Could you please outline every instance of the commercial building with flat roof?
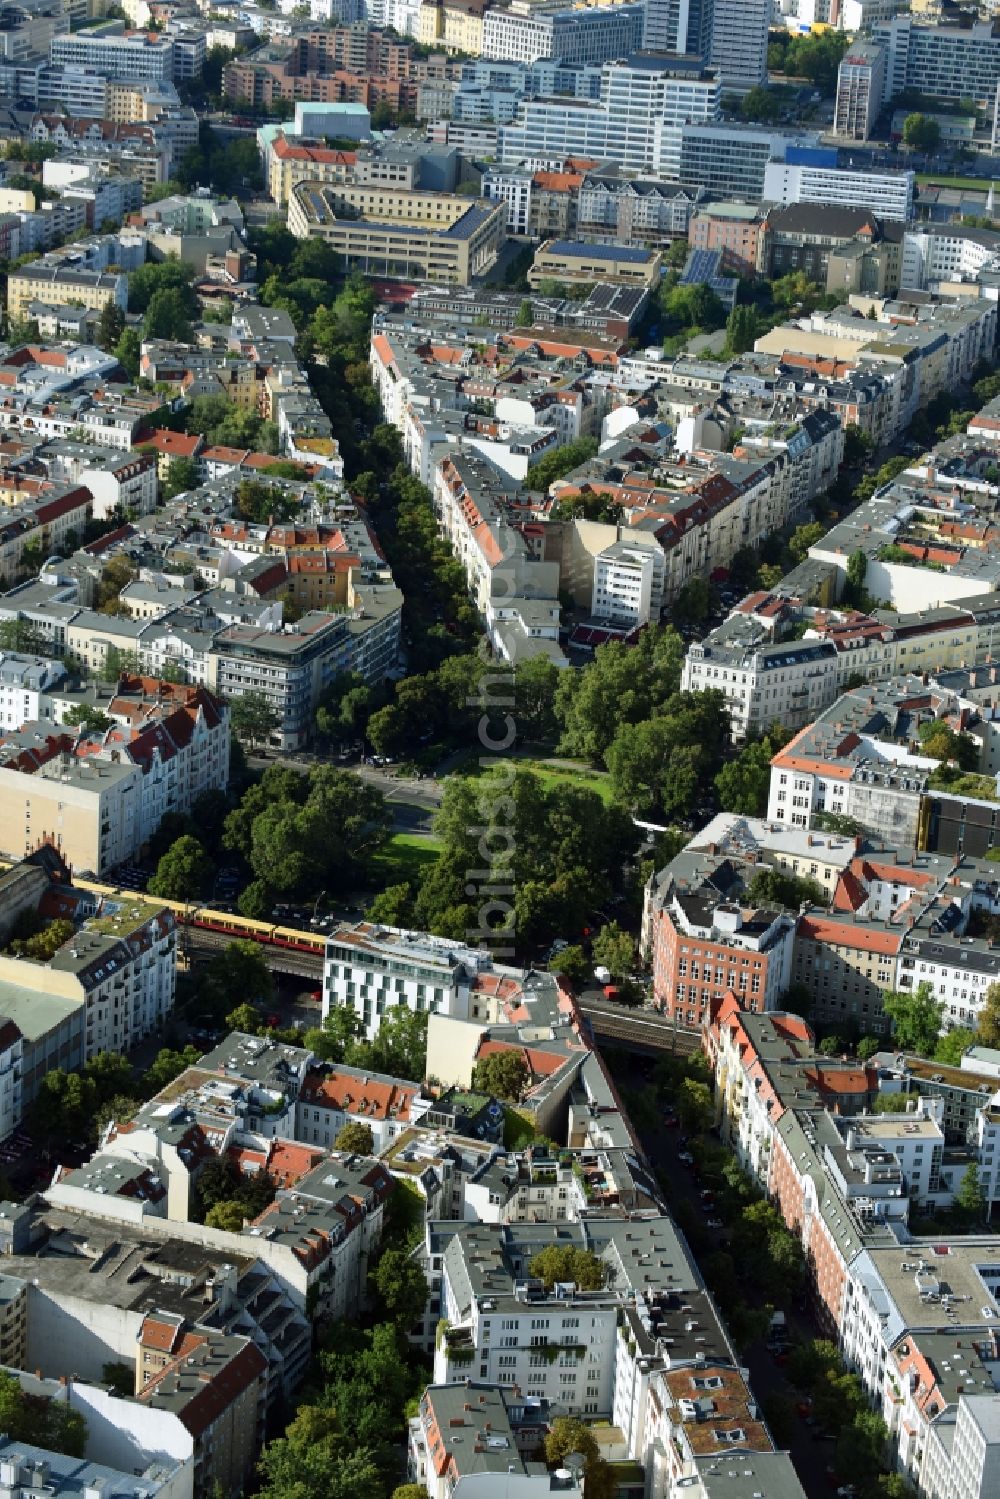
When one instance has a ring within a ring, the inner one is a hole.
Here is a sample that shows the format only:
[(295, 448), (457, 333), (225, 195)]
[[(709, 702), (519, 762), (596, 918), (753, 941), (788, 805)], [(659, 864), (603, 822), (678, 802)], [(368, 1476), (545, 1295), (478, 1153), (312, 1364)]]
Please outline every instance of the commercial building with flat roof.
[(992, 20), (978, 22), (970, 27), (935, 24), (907, 14), (877, 23), (872, 30), (873, 39), (886, 51), (886, 99), (891, 100), (907, 89), (915, 89), (926, 95), (952, 99), (972, 99), (980, 109), (992, 111), (1000, 78), (1000, 27)]
[(631, 246), (599, 245), (567, 240), (547, 240), (539, 247), (528, 275), (529, 284), (534, 287), (546, 280), (591, 283), (595, 281), (617, 282), (635, 286), (653, 287), (659, 282), (662, 265), (661, 252)]
[(785, 204), (804, 203), (837, 204), (852, 208), (865, 208), (885, 219), (906, 222), (912, 218), (916, 175), (911, 171), (897, 172), (839, 168), (835, 151), (788, 150), (784, 159), (770, 161), (764, 172), (763, 195), (764, 201)]
[(319, 237), (330, 244), (352, 264), (367, 273), (465, 285), (492, 267), (505, 237), (505, 207), (456, 195), (410, 192), (383, 186), (324, 187), (307, 181), (294, 186), (289, 199), (288, 228), (299, 238)]
[(565, 64), (593, 64), (627, 55), (640, 46), (644, 27), (645, 5), (633, 3), (586, 7), (537, 6), (515, 0), (511, 5), (491, 7), (482, 18), (482, 53), (483, 57), (528, 62), (541, 58), (556, 58)]
[(50, 41), (49, 54), (52, 63), (76, 70), (90, 69), (108, 79), (145, 80), (171, 80), (175, 70), (174, 41), (173, 37), (144, 32), (126, 32), (121, 22), (56, 36)]

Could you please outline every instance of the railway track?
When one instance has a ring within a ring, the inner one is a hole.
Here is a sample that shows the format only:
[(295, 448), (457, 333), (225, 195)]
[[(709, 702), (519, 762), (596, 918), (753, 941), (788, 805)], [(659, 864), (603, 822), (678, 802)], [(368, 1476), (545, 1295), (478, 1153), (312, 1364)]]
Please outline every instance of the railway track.
[(640, 1011), (625, 1010), (591, 1001), (583, 1001), (579, 1007), (597, 1037), (621, 1041), (631, 1045), (688, 1056), (701, 1047), (701, 1035), (699, 1031), (676, 1027), (665, 1017)]
[[(323, 972), (323, 958), (321, 954), (309, 954), (262, 943), (261, 945), (268, 968), (274, 971), (292, 974), (319, 981)], [(181, 939), (183, 950), (191, 954), (199, 952), (212, 953), (226, 949), (239, 935), (217, 932), (189, 925), (182, 927), (183, 934)]]
[[(668, 1018), (654, 1012), (628, 1009), (593, 998), (579, 1000), (579, 1009), (591, 1026), (595, 1037), (620, 1042), (632, 1047), (689, 1056), (701, 1046), (701, 1035), (699, 1031), (674, 1026)], [(269, 969), (318, 982), (322, 980), (323, 956), (260, 942)], [(225, 949), (237, 934), (216, 931), (186, 923), (181, 929), (182, 949), (189, 954), (210, 954)]]

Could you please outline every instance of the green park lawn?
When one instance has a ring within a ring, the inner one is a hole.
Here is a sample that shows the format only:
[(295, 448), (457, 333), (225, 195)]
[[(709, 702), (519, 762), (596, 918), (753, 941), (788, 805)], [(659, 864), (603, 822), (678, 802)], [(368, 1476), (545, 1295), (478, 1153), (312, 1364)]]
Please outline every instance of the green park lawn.
[(419, 880), (421, 873), (438, 858), (441, 850), (441, 842), (435, 836), (401, 832), (394, 834), (385, 847), (378, 854), (373, 862), (378, 869), (380, 886), (384, 887), (396, 883)]
[[(515, 755), (517, 769), (529, 771), (537, 776), (546, 789), (569, 784), (596, 792), (605, 804), (610, 804), (613, 799), (613, 790), (610, 777), (606, 772), (593, 770), (572, 762), (554, 763), (528, 755)], [(455, 773), (468, 776), (481, 774), (486, 767), (479, 766), (475, 760), (471, 759)]]
[(988, 192), (991, 185), (989, 179), (958, 176), (950, 176), (946, 174), (938, 173), (923, 174), (916, 173), (916, 182), (920, 185), (936, 185), (974, 191)]

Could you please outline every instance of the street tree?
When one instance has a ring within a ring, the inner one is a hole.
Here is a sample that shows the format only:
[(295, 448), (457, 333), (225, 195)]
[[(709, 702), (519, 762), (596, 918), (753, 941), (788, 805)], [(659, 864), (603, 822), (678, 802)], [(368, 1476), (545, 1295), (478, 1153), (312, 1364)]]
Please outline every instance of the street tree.
[(171, 900), (188, 902), (207, 893), (215, 872), (214, 867), (201, 843), (194, 836), (186, 835), (178, 839), (162, 856), (148, 885), (149, 894)]
[(606, 967), (614, 979), (620, 979), (632, 971), (636, 960), (636, 946), (634, 938), (622, 929), (617, 922), (610, 922), (602, 927), (594, 939), (592, 948), (595, 964)]
[(261, 947), (251, 940), (241, 939), (229, 943), (225, 949), (210, 960), (204, 971), (203, 991), (224, 1011), (226, 1007), (251, 1001), (265, 1002), (270, 999), (273, 987), (271, 975)]
[(913, 151), (929, 154), (935, 151), (940, 141), (940, 127), (937, 121), (927, 115), (915, 111), (905, 117), (902, 138), (904, 146)]
[(583, 987), (592, 974), (592, 964), (583, 947), (576, 943), (565, 948), (549, 961), (549, 971), (561, 975), (575, 988)]
[(713, 1116), (712, 1094), (708, 1085), (696, 1079), (686, 1078), (682, 1081), (677, 1097), (677, 1112), (682, 1126), (687, 1133), (692, 1134), (703, 1133), (710, 1126)]
[(240, 1005), (225, 1015), (225, 1021), (228, 1031), (251, 1035), (262, 1035), (266, 1033), (267, 1027), (259, 1011), (248, 1002)]
[(723, 811), (758, 817), (763, 816), (766, 811), (770, 784), (771, 760), (781, 746), (768, 735), (761, 739), (748, 742), (735, 757), (723, 765), (714, 782), (720, 806)]
[[(379, 1466), (377, 1447), (360, 1439), (360, 1427), (351, 1423), (350, 1391), (337, 1387), (337, 1404), (301, 1405), (284, 1435), (266, 1445), (259, 1463), (260, 1486), (256, 1490), (261, 1499), (385, 1499), (385, 1477)], [(383, 1423), (386, 1415), (380, 1402), (373, 1408)]]
[(744, 96), (740, 106), (740, 112), (745, 120), (753, 122), (768, 123), (776, 121), (781, 113), (781, 103), (777, 94), (762, 85), (756, 85)]
[(857, 1487), (868, 1484), (873, 1474), (877, 1474), (884, 1464), (888, 1430), (882, 1417), (875, 1411), (859, 1410), (851, 1423), (842, 1430), (836, 1449), (836, 1465), (838, 1474)]
[(408, 882), (398, 882), (377, 893), (369, 905), (366, 919), (373, 923), (402, 928), (413, 927), (413, 907), (414, 893), (413, 886)]
[(705, 578), (696, 574), (688, 580), (678, 592), (673, 604), (672, 613), (674, 620), (681, 624), (698, 625), (704, 623), (711, 611), (713, 599), (711, 586)]
[(254, 745), (267, 741), (274, 730), (278, 728), (280, 720), (265, 694), (253, 690), (236, 698), (230, 704), (231, 726), (236, 735)]

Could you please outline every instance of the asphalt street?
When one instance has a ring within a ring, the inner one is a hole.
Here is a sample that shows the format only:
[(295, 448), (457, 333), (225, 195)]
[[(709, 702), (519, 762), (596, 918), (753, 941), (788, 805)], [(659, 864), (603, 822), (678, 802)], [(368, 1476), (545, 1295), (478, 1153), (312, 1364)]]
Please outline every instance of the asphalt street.
[[(659, 1175), (669, 1183), (669, 1205), (674, 1213), (681, 1203), (686, 1203), (692, 1212), (700, 1217), (704, 1209), (699, 1197), (702, 1184), (692, 1170), (678, 1161), (678, 1130), (659, 1125), (653, 1129), (638, 1129), (645, 1152)], [(839, 1482), (833, 1475), (834, 1442), (818, 1438), (797, 1416), (788, 1449), (808, 1499), (831, 1499)], [(745, 1350), (743, 1362), (747, 1369), (752, 1392), (760, 1402), (773, 1393), (797, 1400), (801, 1398), (786, 1379), (783, 1367), (777, 1363), (762, 1340)], [(633, 1057), (623, 1065), (622, 1052), (616, 1051), (615, 1081), (619, 1086), (640, 1088), (649, 1082), (649, 1062), (647, 1058)], [(807, 1315), (794, 1308), (784, 1308), (792, 1341), (804, 1342), (821, 1335), (817, 1327)]]
[[(419, 778), (394, 773), (380, 767), (347, 762), (341, 768), (348, 769), (383, 792), (393, 809), (395, 831), (430, 832), (431, 819), (440, 804), (443, 793), (443, 783), (429, 777)], [(332, 763), (336, 767), (338, 763), (310, 757), (284, 757), (276, 752), (265, 756), (248, 756), (248, 765), (255, 770), (263, 770), (273, 765), (279, 765), (302, 772), (307, 771), (312, 763)]]

